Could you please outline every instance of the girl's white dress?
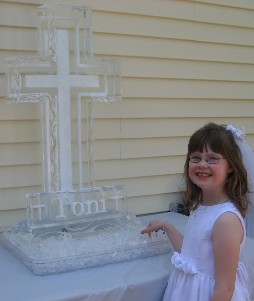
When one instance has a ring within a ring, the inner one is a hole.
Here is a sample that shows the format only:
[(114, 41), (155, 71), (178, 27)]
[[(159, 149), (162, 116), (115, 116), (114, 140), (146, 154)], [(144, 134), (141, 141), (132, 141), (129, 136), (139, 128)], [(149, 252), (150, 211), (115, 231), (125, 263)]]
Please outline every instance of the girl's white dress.
[[(175, 267), (174, 271), (171, 273), (164, 296), (163, 301), (210, 301), (214, 290), (215, 281), (214, 258), (212, 238), (212, 230), (215, 222), (221, 214), (229, 211), (235, 213), (241, 221), (245, 232), (245, 226), (243, 218), (239, 212), (231, 202), (210, 206), (206, 206), (200, 205), (189, 217), (182, 247), (181, 253), (175, 252), (172, 257), (172, 263)], [(247, 286), (247, 273), (244, 264), (239, 260), (236, 280), (235, 289), (232, 301), (250, 301)], [(241, 250), (243, 249), (246, 233), (245, 233), (243, 241), (241, 245)]]

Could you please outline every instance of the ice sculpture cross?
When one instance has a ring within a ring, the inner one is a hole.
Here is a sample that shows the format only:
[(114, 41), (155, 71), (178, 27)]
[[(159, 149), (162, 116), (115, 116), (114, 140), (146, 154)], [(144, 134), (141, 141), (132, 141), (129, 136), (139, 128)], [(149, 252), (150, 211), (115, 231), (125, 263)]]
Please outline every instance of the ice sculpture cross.
[[(57, 30), (57, 73), (54, 75), (25, 75), (26, 86), (32, 88), (57, 88), (58, 108), (57, 106), (58, 124), (59, 124), (58, 129), (59, 140), (58, 145), (59, 150), (58, 151), (59, 156), (58, 160), (59, 168), (59, 190), (69, 190), (73, 188), (72, 181), (72, 167), (71, 144), (71, 118), (70, 114), (71, 110), (71, 103), (70, 101), (71, 97), (70, 88), (76, 88), (81, 89), (87, 87), (95, 88), (98, 87), (98, 76), (76, 75), (70, 74), (69, 65), (69, 50), (68, 33), (63, 30)], [(78, 93), (79, 98), (83, 93)]]
[[(120, 99), (121, 90), (119, 68), (119, 61), (93, 58), (90, 18), (90, 9), (83, 7), (73, 7), (68, 10), (63, 6), (52, 6), (44, 5), (39, 9), (40, 19), (39, 36), (40, 56), (32, 58), (7, 58), (8, 72), (8, 98), (13, 102), (42, 102), (43, 112), (43, 139), (44, 149), (43, 153), (44, 171), (44, 191), (67, 191), (73, 189), (72, 157), (71, 112), (71, 97), (76, 97), (77, 142), (78, 180), (77, 187), (82, 188), (84, 182), (83, 169), (82, 117), (82, 99), (87, 98), (87, 127), (88, 177), (87, 181), (90, 186), (94, 184), (93, 171), (93, 99), (105, 102)], [(82, 38), (79, 33), (83, 30), (83, 45)], [(75, 65), (74, 70), (71, 71), (70, 65)], [(71, 12), (70, 17), (64, 14)], [(80, 62), (83, 55), (84, 63)], [(70, 45), (75, 47), (70, 50)], [(70, 62), (73, 55), (74, 61)], [(74, 40), (73, 44), (69, 41)]]

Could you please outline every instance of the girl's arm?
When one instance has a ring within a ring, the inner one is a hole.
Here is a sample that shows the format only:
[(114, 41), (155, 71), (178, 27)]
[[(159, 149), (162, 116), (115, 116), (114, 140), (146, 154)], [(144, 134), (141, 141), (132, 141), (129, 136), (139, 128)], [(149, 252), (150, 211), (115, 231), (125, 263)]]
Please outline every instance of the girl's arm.
[(157, 232), (160, 230), (161, 230), (165, 231), (174, 248), (177, 252), (180, 252), (181, 250), (183, 239), (183, 234), (176, 229), (171, 223), (164, 221), (154, 220), (150, 222), (149, 222), (148, 226), (143, 230), (140, 232), (143, 234), (147, 233), (145, 234), (151, 235), (152, 232)]
[(211, 301), (231, 301), (234, 292), (235, 286), (236, 276), (240, 252), (240, 244), (243, 238), (243, 228), (240, 220), (234, 213), (230, 212), (226, 212), (219, 217), (214, 226), (212, 235), (214, 248), (215, 272), (215, 289)]

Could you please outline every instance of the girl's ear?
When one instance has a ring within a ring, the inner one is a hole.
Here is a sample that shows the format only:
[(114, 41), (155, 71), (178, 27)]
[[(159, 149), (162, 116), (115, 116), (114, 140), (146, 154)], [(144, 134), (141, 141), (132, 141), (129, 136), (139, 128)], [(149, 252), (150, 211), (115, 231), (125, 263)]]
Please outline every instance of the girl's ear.
[(232, 173), (234, 171), (233, 167), (229, 166), (228, 170), (228, 174)]

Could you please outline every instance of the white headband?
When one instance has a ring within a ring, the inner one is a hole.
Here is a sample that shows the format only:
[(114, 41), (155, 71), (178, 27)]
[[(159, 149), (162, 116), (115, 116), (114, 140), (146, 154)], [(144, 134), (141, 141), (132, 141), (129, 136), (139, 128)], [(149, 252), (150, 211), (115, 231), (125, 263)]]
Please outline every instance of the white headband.
[(242, 141), (245, 141), (245, 133), (244, 129), (240, 130), (242, 129), (237, 128), (232, 125), (227, 125), (226, 128), (226, 130), (231, 131), (235, 138)]

